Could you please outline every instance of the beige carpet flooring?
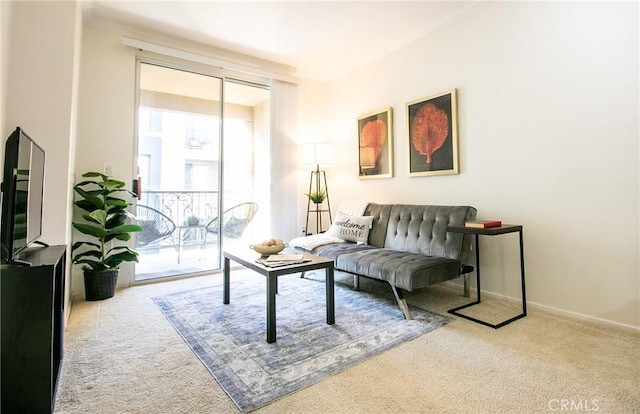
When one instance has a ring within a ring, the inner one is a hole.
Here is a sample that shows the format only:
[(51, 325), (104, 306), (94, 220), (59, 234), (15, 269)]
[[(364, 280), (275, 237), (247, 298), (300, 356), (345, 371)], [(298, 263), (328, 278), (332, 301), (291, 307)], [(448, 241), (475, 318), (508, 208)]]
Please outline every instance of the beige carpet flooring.
[[(453, 322), (320, 382), (259, 409), (256, 413), (522, 413), (590, 412), (619, 414), (640, 412), (640, 334), (565, 318), (529, 309), (529, 316), (497, 330), (456, 317)], [(74, 303), (65, 335), (65, 353), (59, 381), (55, 413), (238, 413), (236, 407), (150, 299), (155, 296), (222, 282), (220, 274), (118, 290), (115, 297), (106, 301)], [(409, 294), (409, 303), (443, 314), (449, 309), (467, 301), (458, 290), (444, 284)], [(485, 297), (475, 315), (495, 321), (518, 312), (518, 306)], [(263, 277), (239, 269), (231, 277), (255, 278), (256, 283), (264, 283)], [(349, 283), (350, 276), (338, 273), (336, 278)], [(362, 289), (375, 281), (362, 281)]]

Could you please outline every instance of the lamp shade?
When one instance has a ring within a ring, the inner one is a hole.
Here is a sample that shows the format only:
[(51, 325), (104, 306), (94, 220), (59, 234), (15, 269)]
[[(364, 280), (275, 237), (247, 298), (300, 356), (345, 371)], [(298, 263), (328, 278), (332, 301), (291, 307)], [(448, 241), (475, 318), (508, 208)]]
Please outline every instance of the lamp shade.
[(306, 167), (313, 167), (318, 168), (331, 166), (333, 163), (333, 156), (332, 145), (325, 143), (311, 143), (302, 145), (302, 155), (301, 157), (302, 165)]

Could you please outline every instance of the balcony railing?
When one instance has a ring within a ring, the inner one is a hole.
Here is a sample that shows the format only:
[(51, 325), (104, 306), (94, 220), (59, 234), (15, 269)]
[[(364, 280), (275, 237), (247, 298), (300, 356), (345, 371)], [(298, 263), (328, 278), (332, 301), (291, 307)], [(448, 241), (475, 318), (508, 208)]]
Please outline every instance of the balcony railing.
[[(208, 235), (203, 227), (219, 215), (218, 201), (219, 191), (149, 191), (142, 192), (142, 197), (137, 204), (142, 204), (160, 211), (169, 217), (177, 227), (172, 235), (139, 249), (140, 259), (136, 266), (136, 281), (139, 281), (201, 271), (209, 271), (220, 268), (220, 246), (215, 235)], [(244, 192), (224, 192), (225, 201), (233, 205), (248, 199)], [(190, 217), (197, 217), (200, 223), (195, 224), (187, 222)], [(231, 243), (240, 241), (231, 239), (225, 242)]]
[(184, 226), (189, 225), (189, 219), (194, 218), (198, 220), (199, 224), (205, 225), (218, 215), (218, 191), (143, 191), (142, 198), (138, 203), (146, 205), (162, 212), (169, 217), (174, 222), (176, 226)]

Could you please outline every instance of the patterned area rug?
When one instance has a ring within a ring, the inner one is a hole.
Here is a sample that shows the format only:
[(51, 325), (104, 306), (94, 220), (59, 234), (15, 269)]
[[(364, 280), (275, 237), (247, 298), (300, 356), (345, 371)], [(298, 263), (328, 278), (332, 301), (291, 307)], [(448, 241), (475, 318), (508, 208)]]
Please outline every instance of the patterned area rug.
[(277, 342), (270, 344), (266, 342), (266, 305), (265, 278), (256, 274), (255, 278), (236, 280), (231, 274), (231, 304), (222, 305), (222, 285), (175, 293), (153, 298), (156, 304), (242, 412), (250, 412), (274, 400), (313, 384), (382, 352), (437, 328), (452, 320), (447, 317), (416, 308), (411, 309), (414, 320), (405, 320), (387, 284), (376, 284), (375, 292), (352, 291), (350, 287), (339, 283), (335, 284), (336, 325), (326, 325), (324, 272), (301, 278), (296, 275), (280, 277), (276, 301), (277, 311)]

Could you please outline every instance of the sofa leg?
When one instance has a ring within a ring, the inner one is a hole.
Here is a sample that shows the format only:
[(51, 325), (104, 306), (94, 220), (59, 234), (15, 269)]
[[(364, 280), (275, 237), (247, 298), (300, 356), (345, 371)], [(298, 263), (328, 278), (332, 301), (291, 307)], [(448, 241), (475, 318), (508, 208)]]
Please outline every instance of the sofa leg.
[(405, 299), (401, 289), (395, 287), (395, 286), (391, 285), (394, 295), (404, 315), (405, 319), (409, 320), (413, 320), (407, 303)]
[(359, 276), (354, 274), (353, 277), (353, 290), (358, 291), (360, 290), (359, 283)]
[(474, 271), (474, 267), (469, 265), (463, 265), (462, 269), (461, 270), (461, 275), (463, 279), (463, 295), (466, 299), (470, 297), (470, 274)]
[(463, 276), (463, 296), (466, 298), (470, 298), (470, 285), (469, 281), (470, 273), (467, 273), (461, 276)]

